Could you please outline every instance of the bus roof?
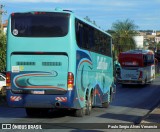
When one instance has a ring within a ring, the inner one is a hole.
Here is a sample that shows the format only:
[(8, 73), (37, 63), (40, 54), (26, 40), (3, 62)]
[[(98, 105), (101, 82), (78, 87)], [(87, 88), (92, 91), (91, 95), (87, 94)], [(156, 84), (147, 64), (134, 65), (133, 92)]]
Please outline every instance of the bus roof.
[(113, 37), (111, 35), (102, 29), (90, 22), (89, 22), (83, 18), (78, 17), (80, 16), (75, 15), (73, 11), (69, 10), (67, 10), (59, 8), (55, 8), (55, 11), (64, 12), (70, 13), (71, 14), (75, 16), (75, 18), (79, 19), (80, 20), (93, 27), (106, 34), (111, 37)]
[(131, 50), (124, 52), (120, 53), (123, 54), (154, 54), (153, 51), (149, 50), (140, 49), (142, 50), (138, 49), (136, 50)]
[(39, 10), (35, 11), (37, 10), (31, 11), (17, 12), (15, 12), (12, 14), (17, 13), (22, 13), (35, 12), (57, 12), (68, 13), (72, 15), (76, 18), (91, 26), (94, 28), (95, 28), (104, 33), (111, 37), (113, 37), (111, 35), (97, 26), (90, 22), (89, 22), (83, 18), (78, 17), (80, 16), (75, 15), (73, 11), (69, 10), (67, 10), (60, 8), (56, 8), (53, 10)]

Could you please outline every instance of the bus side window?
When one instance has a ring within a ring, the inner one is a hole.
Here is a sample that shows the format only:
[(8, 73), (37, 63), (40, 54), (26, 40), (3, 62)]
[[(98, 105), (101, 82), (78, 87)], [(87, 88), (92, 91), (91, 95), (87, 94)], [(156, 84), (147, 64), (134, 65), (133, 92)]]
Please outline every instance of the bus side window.
[(76, 31), (76, 39), (77, 43), (80, 48), (92, 51), (98, 53), (112, 57), (111, 56), (111, 47), (110, 42), (111, 44), (111, 40), (110, 36), (109, 36), (105, 34), (105, 35), (101, 32), (95, 28), (92, 27), (88, 25), (80, 20), (76, 19), (75, 23), (76, 27), (75, 25)]
[(80, 48), (87, 49), (87, 51), (90, 47), (89, 38), (89, 27), (84, 23), (80, 21), (76, 20), (76, 37), (77, 43)]
[(83, 39), (84, 37), (83, 47), (88, 50), (90, 46), (89, 43), (89, 27), (88, 26), (84, 24), (84, 26), (83, 30), (84, 28), (83, 33)]
[(113, 55), (112, 54), (110, 48), (111, 50), (111, 45), (110, 44), (112, 40), (110, 40), (112, 39), (108, 36), (105, 37), (106, 50), (106, 55), (109, 56)]
[(80, 42), (79, 40), (80, 47), (83, 47), (83, 40), (84, 42), (83, 35), (83, 28), (81, 24), (79, 27), (79, 33), (80, 31), (79, 35), (81, 36), (79, 36)]
[(93, 33), (94, 29), (90, 28), (89, 31), (89, 38), (88, 36), (89, 40), (89, 47), (90, 45), (89, 50), (93, 51), (92, 50), (94, 46), (94, 42), (93, 40), (94, 38), (94, 34)]
[(154, 56), (149, 54), (150, 55), (146, 55), (142, 56), (144, 57), (144, 66), (146, 66), (154, 64)]
[(147, 59), (148, 62), (148, 65), (150, 65), (154, 64), (154, 56), (150, 54), (148, 55), (147, 56), (148, 61)]
[(76, 27), (75, 25), (76, 31), (76, 40), (78, 45), (81, 45), (80, 40), (80, 25), (77, 19), (76, 22)]

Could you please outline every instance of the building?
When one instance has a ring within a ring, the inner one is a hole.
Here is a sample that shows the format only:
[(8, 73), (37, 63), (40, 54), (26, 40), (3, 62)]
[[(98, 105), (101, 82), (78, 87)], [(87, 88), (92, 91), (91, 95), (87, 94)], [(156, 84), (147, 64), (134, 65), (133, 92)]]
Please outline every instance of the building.
[(155, 42), (158, 43), (160, 42), (160, 37), (155, 37)]
[(6, 20), (4, 24), (3, 22), (3, 30), (5, 34), (7, 31), (8, 20)]
[(153, 32), (150, 34), (156, 36), (156, 31), (154, 29)]
[(136, 46), (138, 49), (142, 49), (143, 47), (144, 40), (144, 36), (134, 36), (133, 38), (134, 42), (135, 40)]

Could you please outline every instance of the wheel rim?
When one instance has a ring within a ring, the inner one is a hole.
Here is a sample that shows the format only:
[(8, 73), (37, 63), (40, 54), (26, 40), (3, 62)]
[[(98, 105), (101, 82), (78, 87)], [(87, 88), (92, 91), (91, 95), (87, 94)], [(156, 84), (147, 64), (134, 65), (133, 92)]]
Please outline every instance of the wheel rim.
[(90, 115), (92, 107), (92, 100), (90, 95), (90, 97), (87, 101), (86, 99), (86, 109), (85, 107), (86, 111), (86, 113), (85, 111), (86, 115)]
[(92, 106), (92, 102), (91, 95), (89, 100), (88, 103), (89, 107), (88, 105), (89, 109), (89, 112), (91, 112)]

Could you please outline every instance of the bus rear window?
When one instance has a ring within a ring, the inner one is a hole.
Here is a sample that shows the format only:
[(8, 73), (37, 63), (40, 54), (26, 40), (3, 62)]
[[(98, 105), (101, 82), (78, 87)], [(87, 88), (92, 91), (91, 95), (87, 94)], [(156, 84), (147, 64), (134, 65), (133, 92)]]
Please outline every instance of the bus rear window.
[(31, 13), (15, 13), (11, 15), (11, 31), (14, 36), (21, 37), (62, 37), (66, 35), (67, 35), (69, 27), (69, 14), (65, 13), (40, 12), (33, 12)]

